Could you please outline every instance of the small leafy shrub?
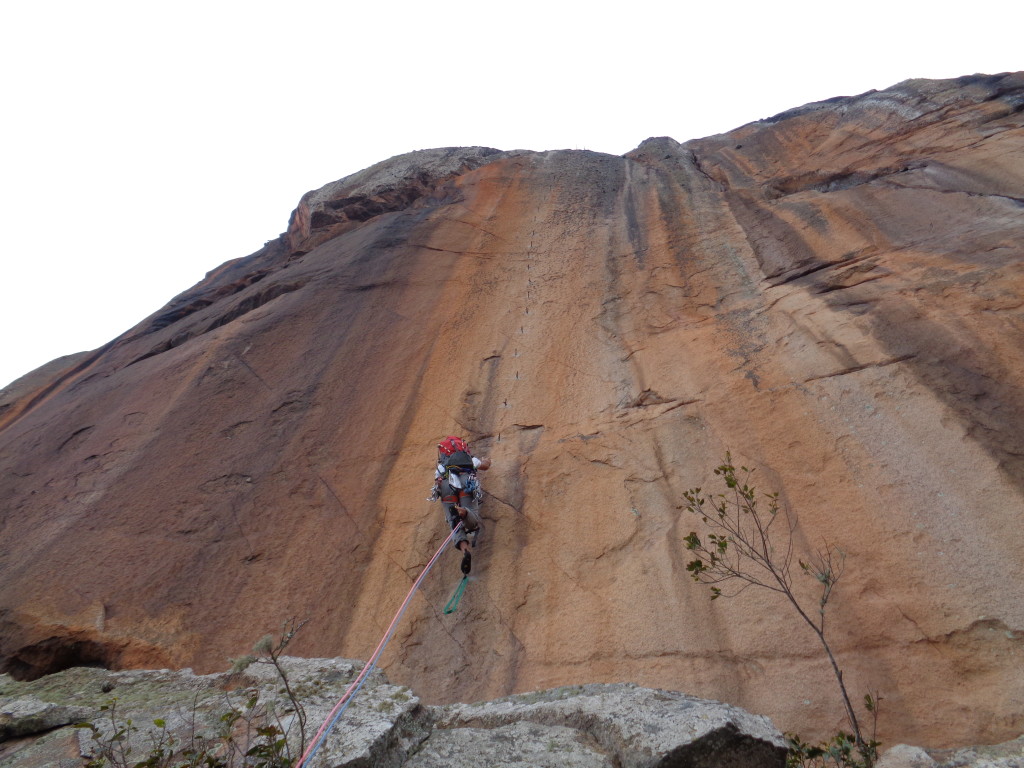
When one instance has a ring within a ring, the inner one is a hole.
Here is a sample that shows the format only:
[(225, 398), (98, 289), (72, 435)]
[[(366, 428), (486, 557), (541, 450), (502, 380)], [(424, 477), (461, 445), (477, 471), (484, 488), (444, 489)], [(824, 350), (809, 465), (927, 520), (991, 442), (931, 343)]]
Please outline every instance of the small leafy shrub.
[[(789, 733), (785, 735), (788, 748), (787, 761), (787, 768), (871, 768), (877, 760), (880, 743), (872, 738), (866, 742), (866, 749), (862, 751), (853, 735), (839, 730), (829, 741), (816, 745), (811, 745), (802, 741), (798, 735)], [(870, 695), (865, 695), (865, 705), (869, 712), (875, 713), (877, 709), (874, 700)]]
[(131, 718), (119, 718), (116, 698), (101, 708), (109, 720), (103, 729), (92, 723), (80, 723), (76, 727), (89, 730), (94, 747), (93, 753), (86, 763), (86, 768), (290, 768), (295, 760), (289, 754), (286, 736), (276, 724), (267, 722), (267, 711), (259, 701), (258, 693), (253, 693), (241, 707), (232, 706), (219, 717), (220, 728), (215, 738), (209, 739), (192, 732), (186, 746), (168, 729), (165, 719), (155, 719), (140, 748), (136, 737), (140, 730)]
[(703, 538), (693, 530), (684, 539), (685, 546), (695, 557), (685, 566), (695, 581), (709, 585), (712, 599), (734, 596), (750, 587), (762, 588), (783, 596), (817, 637), (832, 667), (853, 734), (839, 732), (830, 741), (818, 746), (807, 745), (794, 735), (789, 735), (789, 768), (823, 768), (828, 765), (843, 768), (873, 768), (879, 744), (874, 738), (877, 722), (877, 697), (865, 696), (863, 705), (872, 718), (872, 736), (866, 736), (851, 701), (839, 666), (826, 636), (826, 608), (845, 567), (845, 552), (827, 542), (807, 560), (796, 559), (799, 571), (816, 580), (819, 596), (813, 609), (798, 595), (793, 578), (793, 521), (782, 506), (777, 492), (758, 494), (750, 480), (753, 470), (733, 465), (729, 452), (724, 462), (713, 471), (725, 485), (725, 493), (705, 494), (699, 486), (684, 493), (684, 511), (700, 518), (709, 530)]
[[(218, 718), (216, 733), (211, 737), (197, 733), (196, 726), (198, 700), (193, 700), (191, 722), (184, 739), (168, 730), (166, 719), (155, 719), (145, 734), (140, 734), (140, 727), (130, 718), (122, 717), (118, 710), (116, 697), (101, 707), (102, 718), (99, 725), (89, 722), (75, 726), (89, 731), (94, 750), (85, 768), (291, 768), (299, 757), (292, 753), (286, 728), (274, 708), (261, 700), (259, 690), (248, 690), (242, 702), (234, 702), (229, 695), (225, 697), (227, 708)], [(295, 714), (299, 729), (298, 755), (305, 747), (306, 714), (281, 661), (285, 649), (304, 623), (291, 619), (284, 624), (279, 641), (268, 634), (254, 646), (252, 654), (233, 661), (232, 672), (241, 672), (252, 663), (272, 665)]]

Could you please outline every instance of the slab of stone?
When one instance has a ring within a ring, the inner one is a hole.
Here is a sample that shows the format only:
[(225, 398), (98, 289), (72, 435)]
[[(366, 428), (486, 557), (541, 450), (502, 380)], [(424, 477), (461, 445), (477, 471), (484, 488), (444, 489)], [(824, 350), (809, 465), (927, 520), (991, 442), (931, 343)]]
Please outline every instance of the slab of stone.
[(903, 744), (897, 744), (885, 750), (880, 757), (876, 764), (876, 768), (935, 768), (936, 764), (935, 760), (922, 748)]
[(24, 696), (16, 698), (0, 698), (0, 742), (10, 739), (49, 731), (62, 726), (78, 722), (89, 714), (89, 710), (83, 707), (70, 706), (42, 701), (32, 696)]
[(1015, 740), (995, 745), (975, 746), (952, 750), (933, 751), (932, 755), (936, 758), (938, 768), (1024, 768), (1024, 736)]
[[(46, 766), (67, 758), (72, 741), (76, 758), (100, 756), (103, 744), (131, 718), (133, 727), (124, 746), (134, 760), (141, 760), (164, 734), (182, 746), (195, 735), (217, 744), (223, 727), (222, 716), (233, 710), (241, 714), (234, 730), (243, 737), (248, 718), (254, 725), (273, 724), (287, 732), (290, 754), (296, 758), (302, 752), (299, 718), (275, 667), (257, 662), (238, 674), (195, 675), (189, 670), (136, 670), (117, 672), (87, 668), (75, 668), (29, 682), (0, 680), (0, 740), (22, 738), (0, 754), (0, 759), (17, 761), (32, 759)], [(429, 732), (429, 716), (409, 689), (390, 684), (381, 672), (374, 670), (325, 742), (310, 767), (399, 766)], [(344, 659), (311, 659), (281, 657), (281, 665), (306, 714), (306, 737), (308, 742), (364, 666), (361, 662)], [(60, 737), (48, 732), (65, 724), (88, 721), (96, 730), (62, 728)], [(47, 735), (36, 739), (24, 738), (42, 733)]]
[(0, 768), (82, 768), (84, 762), (79, 740), (79, 730), (72, 727), (64, 727), (39, 735), (18, 738), (0, 743)]
[(517, 722), (525, 722), (573, 728), (598, 745), (624, 768), (650, 768), (654, 766), (727, 764), (736, 768), (760, 768), (785, 764), (786, 746), (783, 736), (766, 717), (754, 715), (726, 704), (699, 699), (676, 692), (644, 688), (630, 684), (590, 684), (517, 695), (481, 704), (456, 704), (438, 709), (435, 728), (496, 728)]
[(522, 721), (494, 728), (460, 728), (435, 730), (418, 751), (404, 764), (403, 768), (479, 768), (483, 766), (499, 766), (503, 768), (615, 768), (615, 762), (577, 729), (562, 726), (544, 725)]

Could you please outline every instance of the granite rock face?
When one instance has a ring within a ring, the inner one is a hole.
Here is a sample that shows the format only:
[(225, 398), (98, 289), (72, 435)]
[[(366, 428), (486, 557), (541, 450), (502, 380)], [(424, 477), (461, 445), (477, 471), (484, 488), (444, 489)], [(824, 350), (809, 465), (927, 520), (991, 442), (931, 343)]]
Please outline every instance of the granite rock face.
[(89, 714), (82, 708), (70, 707), (51, 702), (45, 702), (30, 696), (6, 701), (0, 713), (0, 742), (26, 735), (33, 735), (78, 722)]
[(902, 744), (898, 744), (885, 751), (877, 763), (877, 768), (1024, 768), (1024, 736), (1012, 741), (994, 745), (969, 747), (957, 749), (927, 751), (920, 748)]
[[(674, 692), (652, 690), (624, 684), (592, 684), (521, 695), (482, 704), (456, 704), (438, 709), (435, 732), (428, 743), (458, 743), (458, 734), (468, 729), (478, 732), (519, 726), (522, 732), (524, 723), (560, 730), (569, 724), (575, 731), (602, 753), (614, 757), (602, 764), (627, 768), (648, 768), (654, 766), (709, 766), (722, 765), (759, 767), (785, 763), (786, 746), (781, 736), (768, 719), (716, 702), (710, 702)], [(561, 765), (560, 758), (553, 755), (545, 764)], [(533, 743), (532, 735), (544, 735), (528, 731), (526, 741)], [(560, 744), (566, 738), (555, 733), (552, 737)], [(541, 757), (531, 756), (523, 765)], [(423, 765), (439, 765), (444, 763), (427, 762)]]
[[(301, 754), (302, 731), (293, 705), (272, 665), (257, 663), (238, 673), (193, 674), (191, 670), (126, 671), (114, 672), (93, 668), (73, 668), (26, 683), (0, 677), (0, 717), (10, 725), (5, 739), (0, 735), (0, 765), (22, 766), (51, 763), (67, 758), (98, 757), (117, 729), (132, 721), (124, 746), (129, 765), (143, 759), (158, 742), (177, 744), (174, 752), (193, 743), (205, 743), (211, 752), (225, 749), (225, 714), (236, 713), (230, 733), (244, 751), (259, 740), (257, 729), (270, 723), (287, 732), (292, 757)], [(431, 717), (408, 688), (391, 685), (379, 671), (373, 671), (346, 713), (346, 720), (324, 742), (317, 765), (400, 765), (410, 749), (424, 740), (429, 733)], [(306, 739), (312, 736), (361, 669), (361, 662), (339, 659), (303, 659), (285, 657), (281, 660), (291, 688), (300, 700), (307, 719)], [(74, 711), (74, 717), (42, 723), (26, 709), (25, 701), (42, 703), (54, 711)], [(82, 722), (91, 723), (95, 730), (73, 727)]]
[(937, 768), (1024, 768), (1024, 735), (1015, 740), (995, 745), (969, 747), (955, 750), (936, 751)]
[(1024, 74), (905, 82), (888, 90), (814, 104), (702, 140), (649, 139), (623, 158), (583, 151), (428, 150), (393, 159), (304, 196), (284, 235), (249, 257), (230, 261), (117, 340), (17, 381), (0, 398), (0, 665), (25, 680), (74, 665), (218, 668), (288, 616), (312, 618), (292, 650), (306, 656), (368, 656), (418, 572), (446, 536), (438, 507), (426, 501), (437, 439), (460, 432), (495, 463), (484, 479), (486, 531), (474, 556), (474, 575), (457, 614), (441, 612), (458, 576), (457, 556), (449, 554), (421, 588), (382, 665), (431, 703), (477, 700), (561, 685), (627, 680), (735, 703), (811, 740), (844, 725), (834, 681), (813, 637), (782, 602), (754, 592), (715, 602), (687, 576), (683, 537), (699, 523), (681, 517), (682, 491), (714, 482), (711, 473), (727, 449), (792, 509), (799, 550), (830, 540), (847, 552), (846, 571), (830, 609), (830, 635), (852, 692), (883, 694), (882, 740), (940, 747), (1007, 741), (1024, 732), (1024, 385)]
[[(604, 685), (557, 689), (484, 704), (449, 707), (425, 707), (410, 690), (390, 684), (375, 670), (307, 763), (311, 766), (330, 768), (459, 766), (621, 768), (728, 765), (737, 768), (766, 768), (785, 765), (785, 749), (781, 734), (765, 719), (719, 703), (630, 685)], [(286, 731), (292, 756), (302, 754), (302, 737), (295, 708), (285, 693), (278, 673), (269, 665), (253, 665), (243, 673), (197, 676), (188, 671), (109, 672), (93, 669), (72, 669), (32, 682), (0, 681), (0, 715), (18, 731), (0, 735), (0, 765), (29, 766), (98, 756), (114, 732), (131, 720), (135, 726), (123, 747), (129, 765), (149, 754), (155, 743), (174, 741), (179, 749), (203, 739), (210, 753), (225, 747), (224, 713), (237, 712), (232, 734), (238, 744), (256, 744), (258, 729), (270, 723)], [(306, 743), (310, 742), (362, 666), (358, 662), (336, 659), (285, 659), (281, 664), (306, 716)], [(44, 723), (23, 704), (30, 699), (56, 709), (74, 707), (76, 718)], [(93, 724), (93, 729), (60, 726), (84, 721)]]

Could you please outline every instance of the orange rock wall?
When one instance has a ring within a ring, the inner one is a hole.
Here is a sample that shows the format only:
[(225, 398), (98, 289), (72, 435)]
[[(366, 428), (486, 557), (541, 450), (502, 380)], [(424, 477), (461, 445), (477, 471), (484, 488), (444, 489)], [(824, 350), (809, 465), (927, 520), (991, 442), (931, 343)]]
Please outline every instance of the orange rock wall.
[(486, 529), (459, 612), (440, 612), (459, 576), (456, 556), (449, 553), (425, 584), (382, 661), (388, 676), (434, 701), (474, 700), (567, 683), (630, 681), (738, 703), (810, 738), (844, 725), (833, 678), (813, 636), (779, 598), (754, 591), (714, 602), (688, 577), (682, 537), (697, 525), (680, 514), (684, 489), (712, 483), (711, 470), (729, 449), (790, 506), (800, 548), (831, 540), (847, 551), (846, 570), (830, 609), (829, 630), (851, 691), (882, 693), (882, 740), (940, 746), (1007, 740), (1024, 731), (1024, 503), (1024, 283), (1024, 76), (907, 82), (885, 92), (825, 102), (688, 144), (653, 138), (623, 158), (580, 151), (433, 150), (396, 158), (304, 197), (285, 236), (254, 255), (227, 264), (84, 363), (17, 382), (0, 403), (0, 654), (10, 672), (28, 676), (74, 663), (219, 669), (290, 615), (311, 618), (291, 650), (306, 655), (365, 657), (372, 651), (416, 575), (446, 535), (439, 506), (428, 502), (435, 442), (445, 434), (464, 433), (495, 464), (484, 479)]

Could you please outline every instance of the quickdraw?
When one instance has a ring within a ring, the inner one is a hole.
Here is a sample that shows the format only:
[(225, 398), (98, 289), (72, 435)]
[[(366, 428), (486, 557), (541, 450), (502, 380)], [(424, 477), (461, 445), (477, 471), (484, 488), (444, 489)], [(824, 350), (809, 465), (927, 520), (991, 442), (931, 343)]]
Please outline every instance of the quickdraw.
[(443, 610), (443, 613), (447, 615), (455, 612), (458, 606), (467, 584), (468, 580), (468, 574), (461, 579), (459, 584)]

